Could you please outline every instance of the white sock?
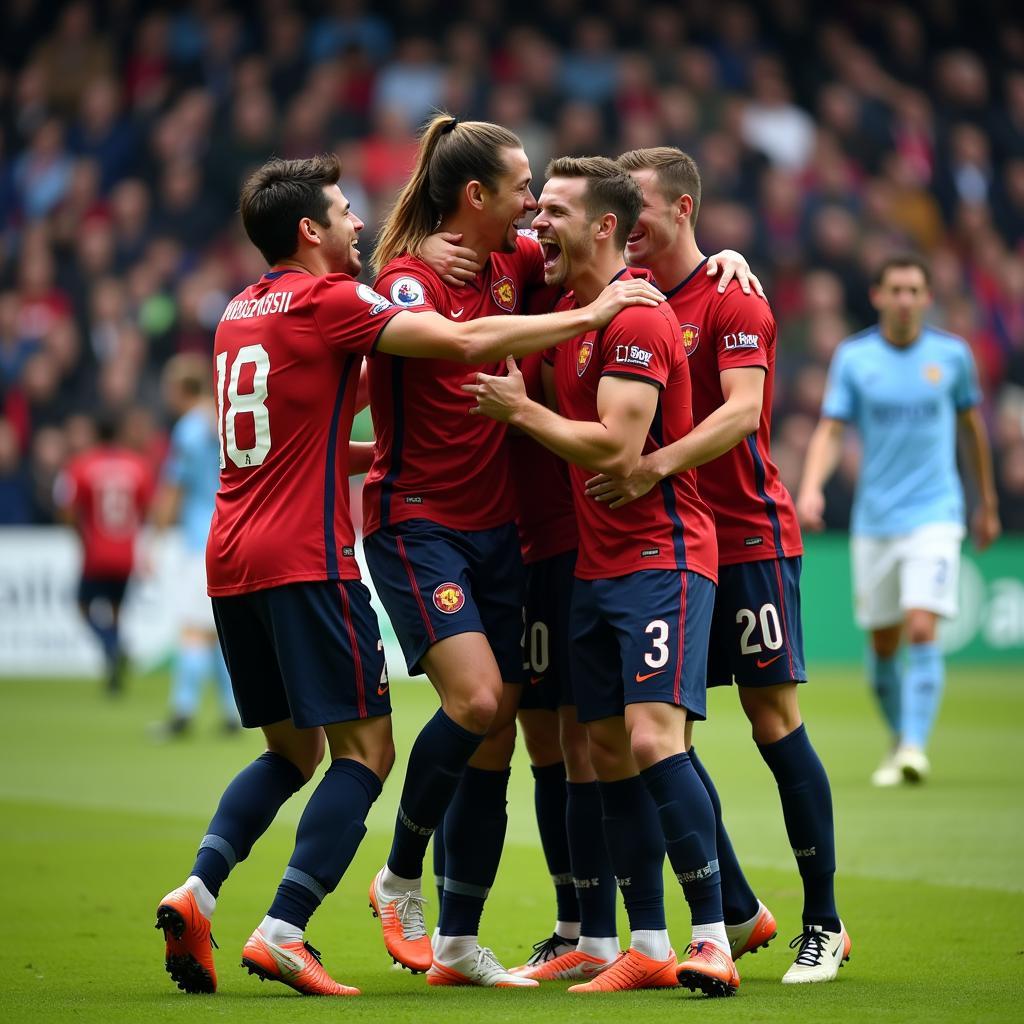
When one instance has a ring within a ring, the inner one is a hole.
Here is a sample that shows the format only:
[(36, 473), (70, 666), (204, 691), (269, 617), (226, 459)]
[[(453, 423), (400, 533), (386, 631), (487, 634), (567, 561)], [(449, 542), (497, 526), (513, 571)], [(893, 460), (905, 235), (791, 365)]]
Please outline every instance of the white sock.
[(435, 926), (431, 936), (431, 945), (433, 950), (437, 950), (440, 936), (439, 926)]
[(402, 893), (410, 891), (421, 891), (421, 878), (408, 879), (395, 875), (385, 866), (381, 874), (381, 886), (387, 893)]
[(653, 959), (662, 961), (668, 958), (671, 947), (667, 930), (639, 930), (631, 932), (630, 946), (639, 952)]
[(723, 920), (712, 924), (692, 925), (692, 942), (710, 941), (718, 946), (731, 957), (730, 945)]
[(569, 940), (574, 940), (579, 938), (580, 934), (580, 922), (568, 922), (556, 920), (554, 932), (560, 937)]
[(190, 875), (182, 886), (191, 892), (202, 915), (208, 919), (212, 917), (216, 904), (216, 898), (209, 891), (206, 885), (198, 876)]
[(439, 935), (433, 948), (435, 960), (450, 964), (475, 952), (478, 945), (478, 936), (474, 935), (454, 936)]
[(608, 962), (614, 960), (620, 952), (618, 937), (590, 937), (581, 935), (577, 947), (578, 951)]
[(265, 939), (277, 945), (289, 943), (301, 943), (303, 939), (303, 931), (296, 926), (282, 920), (265, 916), (258, 929)]

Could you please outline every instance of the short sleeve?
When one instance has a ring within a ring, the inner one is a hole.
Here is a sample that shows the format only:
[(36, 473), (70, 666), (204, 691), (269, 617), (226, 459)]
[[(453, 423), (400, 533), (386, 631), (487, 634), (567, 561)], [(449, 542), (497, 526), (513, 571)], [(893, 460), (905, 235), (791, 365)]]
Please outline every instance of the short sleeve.
[(822, 415), (827, 418), (848, 421), (854, 418), (856, 407), (856, 396), (849, 365), (849, 348), (842, 344), (836, 351), (830, 367), (822, 409)]
[(963, 412), (980, 404), (981, 400), (981, 393), (976, 366), (968, 345), (964, 344), (959, 347), (958, 371), (953, 393), (954, 402), (957, 412)]
[(443, 313), (443, 298), (438, 293), (433, 281), (427, 274), (411, 272), (408, 266), (400, 266), (393, 269), (385, 269), (375, 282), (374, 290), (394, 305), (400, 308), (421, 310), (429, 309)]
[(309, 301), (322, 336), (329, 347), (365, 355), (372, 351), (382, 330), (392, 317), (402, 312), (404, 307), (396, 305), (368, 285), (359, 283), (346, 276), (338, 277), (330, 275), (319, 280), (310, 295)]
[(717, 361), (720, 371), (732, 368), (753, 367), (768, 368), (768, 347), (775, 342), (775, 325), (774, 318), (766, 301), (755, 295), (745, 295), (737, 285), (729, 288), (719, 301), (712, 328)]
[(673, 327), (663, 310), (667, 308), (663, 305), (658, 307), (631, 306), (618, 313), (600, 336), (598, 341), (602, 376), (608, 375), (639, 379), (663, 388), (668, 380), (677, 347), (678, 326)]

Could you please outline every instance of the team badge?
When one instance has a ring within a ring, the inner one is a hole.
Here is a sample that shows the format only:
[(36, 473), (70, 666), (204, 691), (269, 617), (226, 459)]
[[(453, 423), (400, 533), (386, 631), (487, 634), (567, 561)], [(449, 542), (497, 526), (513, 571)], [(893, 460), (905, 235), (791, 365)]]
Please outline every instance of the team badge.
[(942, 368), (936, 364), (927, 364), (923, 369), (924, 378), (930, 383), (936, 385), (940, 383), (942, 379)]
[(681, 324), (681, 333), (685, 352), (688, 357), (692, 355), (696, 350), (699, 344), (700, 326), (691, 323)]
[(577, 354), (577, 366), (576, 366), (578, 377), (582, 377), (586, 371), (590, 363), (593, 351), (593, 341), (589, 340), (585, 340), (581, 344)]
[(498, 281), (493, 285), (491, 290), (492, 296), (496, 304), (503, 309), (509, 312), (513, 312), (516, 306), (517, 294), (513, 281), (509, 277), (505, 276)]
[(365, 284), (359, 284), (356, 289), (358, 297), (371, 306), (370, 312), (371, 316), (377, 314), (392, 306), (392, 302), (384, 296), (382, 296), (369, 286)]
[(390, 293), (391, 301), (404, 307), (411, 307), (424, 304), (424, 289), (422, 284), (413, 277), (400, 277), (392, 285)]
[(433, 601), (437, 609), (445, 614), (453, 614), (459, 611), (465, 604), (465, 595), (461, 586), (453, 582), (447, 582), (438, 586), (433, 593)]

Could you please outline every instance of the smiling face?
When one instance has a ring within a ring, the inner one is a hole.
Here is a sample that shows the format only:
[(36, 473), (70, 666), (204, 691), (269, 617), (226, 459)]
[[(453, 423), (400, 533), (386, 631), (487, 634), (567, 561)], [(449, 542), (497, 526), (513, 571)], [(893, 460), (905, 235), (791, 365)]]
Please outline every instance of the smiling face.
[(326, 262), (330, 273), (344, 273), (354, 277), (358, 275), (362, 267), (358, 244), (358, 236), (364, 225), (352, 210), (349, 202), (337, 185), (330, 185), (323, 188), (329, 200), (328, 225), (314, 224), (317, 233), (321, 240), (320, 254)]
[(628, 265), (635, 267), (652, 267), (663, 254), (674, 251), (684, 228), (684, 222), (680, 220), (680, 200), (671, 201), (667, 199), (655, 169), (630, 170), (630, 175), (639, 186), (643, 195), (643, 208), (634, 228), (628, 237), (625, 251)]
[(539, 201), (539, 209), (533, 223), (543, 251), (545, 285), (573, 288), (572, 282), (593, 259), (595, 249), (593, 236), (594, 224), (587, 211), (585, 199), (587, 187), (586, 178), (552, 178), (546, 182)]
[(505, 148), (502, 153), (505, 170), (498, 179), (493, 190), (483, 189), (486, 200), (484, 211), (488, 219), (488, 224), (493, 227), (495, 242), (493, 250), (506, 253), (515, 251), (517, 232), (527, 212), (537, 209), (537, 203), (530, 189), (531, 171), (526, 153), (520, 148)]

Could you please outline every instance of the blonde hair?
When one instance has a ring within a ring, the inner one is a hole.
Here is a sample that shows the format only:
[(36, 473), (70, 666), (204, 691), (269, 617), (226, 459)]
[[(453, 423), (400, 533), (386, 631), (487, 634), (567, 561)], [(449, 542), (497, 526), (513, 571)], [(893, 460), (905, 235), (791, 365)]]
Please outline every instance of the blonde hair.
[(546, 178), (582, 178), (587, 182), (584, 198), (587, 214), (591, 222), (609, 212), (616, 216), (615, 242), (620, 249), (624, 246), (642, 211), (643, 199), (639, 186), (619, 164), (608, 158), (600, 156), (586, 157), (564, 157), (553, 159), (546, 168)]
[(479, 180), (487, 189), (494, 189), (506, 168), (501, 149), (522, 149), (522, 144), (516, 135), (499, 125), (475, 121), (463, 122), (448, 114), (438, 114), (425, 128), (421, 136), (416, 163), (411, 177), (400, 192), (379, 234), (372, 260), (373, 269), (378, 273), (393, 259), (405, 253), (415, 252), (427, 237), (436, 230), (440, 220), (456, 209), (461, 188), (470, 180)]
[(691, 226), (695, 226), (701, 200), (701, 181), (699, 171), (693, 158), (678, 148), (663, 146), (629, 151), (621, 155), (616, 162), (624, 171), (645, 170), (655, 170), (658, 183), (666, 199), (672, 203), (683, 195), (690, 195), (693, 204), (690, 219)]

